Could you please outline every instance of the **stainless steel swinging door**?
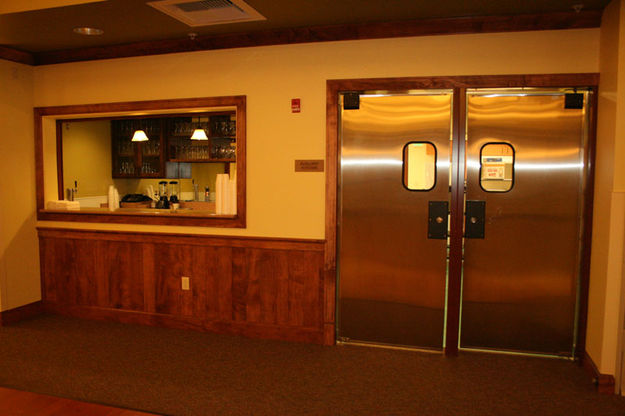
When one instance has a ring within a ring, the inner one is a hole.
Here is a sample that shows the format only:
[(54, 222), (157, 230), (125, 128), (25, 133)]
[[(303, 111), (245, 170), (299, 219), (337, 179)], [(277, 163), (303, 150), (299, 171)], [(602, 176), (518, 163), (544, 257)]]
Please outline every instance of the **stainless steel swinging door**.
[(467, 91), (466, 180), (466, 210), (479, 201), (484, 207), (481, 227), (482, 235), (472, 237), (467, 231), (473, 214), (467, 212), (465, 228), (462, 306), (460, 347), (514, 351), (565, 356), (573, 356), (580, 261), (584, 179), (586, 175), (584, 153), (586, 138), (588, 93), (563, 90), (526, 89), (522, 90), (471, 90)]
[[(339, 321), (339, 339), (346, 340), (442, 349), (443, 345), (445, 302), (447, 238), (428, 238), (428, 212), (432, 210), (429, 202), (438, 202), (443, 211), (436, 216), (434, 224), (447, 231), (447, 205), (449, 201), (449, 173), (452, 91), (418, 91), (399, 95), (385, 94), (360, 94), (358, 109), (344, 109), (345, 97), (341, 96), (340, 129), (339, 135), (341, 142), (340, 177), (339, 252), (338, 268), (340, 276), (338, 317)], [(413, 154), (417, 158), (421, 153), (427, 162), (421, 173), (426, 183), (410, 184), (409, 172), (403, 171)]]
[[(588, 107), (590, 92), (559, 89), (464, 89), (421, 91), (388, 94), (379, 92), (340, 96), (339, 131), (340, 149), (338, 231), (338, 340), (430, 348), (466, 348), (570, 356), (574, 354), (578, 316), (582, 229), (587, 158)], [(422, 176), (422, 182), (407, 183), (407, 175), (416, 174)], [(450, 182), (450, 172), (459, 178)]]

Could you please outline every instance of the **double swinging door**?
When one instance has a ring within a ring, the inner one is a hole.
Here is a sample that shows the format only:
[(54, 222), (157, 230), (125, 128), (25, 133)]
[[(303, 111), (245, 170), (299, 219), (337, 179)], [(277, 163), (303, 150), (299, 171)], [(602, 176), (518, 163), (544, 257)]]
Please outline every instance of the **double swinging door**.
[(436, 349), (457, 348), (499, 350), (571, 357), (575, 354), (579, 308), (584, 202), (587, 172), (590, 89), (556, 88), (458, 89), (414, 90), (394, 92), (362, 91), (339, 94), (338, 248), (337, 253), (338, 287), (337, 338), (341, 341)]

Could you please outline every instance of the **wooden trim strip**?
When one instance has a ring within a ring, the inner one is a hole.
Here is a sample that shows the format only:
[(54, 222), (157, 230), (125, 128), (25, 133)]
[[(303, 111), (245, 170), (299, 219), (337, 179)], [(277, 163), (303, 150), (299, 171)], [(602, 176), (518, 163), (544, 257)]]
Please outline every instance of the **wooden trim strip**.
[[(38, 210), (43, 209), (45, 204), (44, 187), (44, 169), (43, 146), (43, 130), (42, 113), (41, 109), (35, 108), (34, 111), (34, 136), (36, 179), (36, 202)], [(40, 219), (38, 213), (37, 218)]]
[(65, 199), (64, 185), (63, 162), (63, 138), (62, 140), (63, 132), (62, 127), (64, 123), (60, 120), (56, 120), (56, 150), (57, 172), (58, 200), (62, 200)]
[(0, 326), (9, 325), (38, 315), (42, 313), (42, 301), (37, 301), (32, 303), (28, 304), (12, 309), (0, 312)]
[(598, 369), (598, 368), (592, 359), (589, 355), (587, 351), (584, 351), (582, 358), (581, 363), (585, 369), (592, 379), (597, 388), (598, 393), (611, 395), (615, 394), (615, 379), (613, 375), (601, 374)]
[(583, 218), (582, 243), (582, 250), (580, 270), (580, 289), (577, 336), (577, 342), (575, 354), (577, 358), (581, 358), (582, 352), (585, 352), (586, 340), (588, 305), (588, 299), (590, 275), (590, 268), (593, 222), (595, 170), (596, 141), (597, 125), (598, 103), (598, 88), (593, 88), (592, 92), (589, 119), (589, 134), (586, 149), (585, 159), (588, 167), (585, 180)]
[(148, 313), (156, 313), (156, 308), (155, 301), (156, 297), (156, 293), (158, 289), (155, 280), (155, 269), (154, 262), (149, 260), (154, 258), (154, 254), (155, 248), (154, 244), (142, 244), (142, 266), (143, 278), (144, 300), (144, 311)]
[(19, 63), (29, 65), (35, 65), (35, 56), (31, 53), (0, 45), (0, 59)]
[(340, 153), (340, 147), (338, 141), (338, 91), (341, 84), (336, 82), (327, 81), (326, 92), (326, 188), (325, 225), (324, 281), (325, 299), (324, 317), (326, 345), (334, 345), (336, 336), (336, 313), (337, 279), (336, 254), (337, 246), (337, 215), (338, 205), (337, 201), (338, 161)]
[[(236, 165), (237, 195), (237, 227), (242, 228), (246, 227), (247, 210), (246, 195), (247, 194), (246, 187), (247, 156), (246, 152), (247, 134), (246, 130), (247, 126), (247, 109), (246, 96), (236, 96), (235, 99), (238, 103), (236, 117), (236, 143), (237, 161)], [(231, 165), (226, 164), (227, 168)]]
[(226, 217), (179, 216), (167, 214), (166, 216), (160, 216), (136, 213), (123, 214), (118, 212), (105, 212), (94, 214), (83, 213), (78, 211), (54, 211), (38, 210), (38, 220), (45, 221), (75, 222), (86, 223), (105, 223), (128, 224), (172, 225), (230, 228), (245, 228), (245, 219), (241, 216), (245, 213), (243, 209), (236, 217)]
[(409, 89), (440, 89), (463, 88), (499, 88), (522, 87), (580, 87), (599, 86), (599, 73), (561, 73), (559, 74), (534, 74), (528, 75), (522, 74), (474, 76), (476, 75), (460, 76), (411, 77), (395, 78), (344, 79), (328, 80), (328, 87), (337, 93), (341, 91), (355, 91), (378, 90), (382, 88), (388, 91), (399, 91)]
[(245, 105), (246, 101), (246, 95), (240, 95), (238, 96), (227, 96), (195, 98), (170, 99), (166, 100), (155, 100), (86, 104), (60, 106), (38, 107), (35, 108), (36, 115), (43, 116), (57, 116), (79, 114), (103, 113), (137, 111), (179, 109), (199, 107), (213, 107), (228, 106)]
[(243, 247), (274, 249), (282, 249), (306, 251), (324, 251), (325, 240), (258, 237), (244, 237), (209, 235), (197, 235), (149, 232), (140, 232), (70, 229), (37, 227), (39, 237), (107, 241), (122, 241), (144, 243), (164, 243), (170, 245), (178, 244), (187, 245)]
[(453, 110), (452, 171), (450, 217), (450, 247), (447, 292), (447, 310), (445, 355), (455, 357), (458, 353), (460, 320), (462, 275), (463, 263), (463, 243), (464, 188), (465, 178), (465, 123), (463, 122), (466, 118), (466, 88), (455, 88), (453, 98)]
[(69, 305), (62, 305), (53, 302), (43, 301), (43, 311), (85, 319), (104, 320), (124, 323), (156, 326), (189, 330), (195, 330), (244, 336), (246, 337), (323, 344), (323, 331), (317, 328), (299, 327), (294, 327), (255, 323), (248, 323), (231, 321), (227, 322), (212, 321), (195, 318), (191, 316), (178, 316), (96, 307)]
[(584, 10), (580, 12), (565, 12), (503, 16), (490, 16), (428, 19), (343, 25), (318, 26), (211, 36), (200, 36), (193, 40), (187, 38), (161, 41), (146, 41), (120, 45), (35, 53), (35, 65), (41, 65), (129, 57), (207, 50), (319, 42), (421, 36), (543, 30), (552, 30), (600, 27), (602, 10)]

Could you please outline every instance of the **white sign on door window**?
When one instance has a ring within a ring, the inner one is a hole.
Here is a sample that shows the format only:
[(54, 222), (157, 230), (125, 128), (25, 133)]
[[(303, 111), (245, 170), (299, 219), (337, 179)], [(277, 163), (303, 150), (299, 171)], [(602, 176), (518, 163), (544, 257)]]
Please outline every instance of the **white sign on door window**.
[(503, 180), (505, 177), (505, 165), (492, 165), (483, 167), (483, 172), (482, 179), (499, 180)]

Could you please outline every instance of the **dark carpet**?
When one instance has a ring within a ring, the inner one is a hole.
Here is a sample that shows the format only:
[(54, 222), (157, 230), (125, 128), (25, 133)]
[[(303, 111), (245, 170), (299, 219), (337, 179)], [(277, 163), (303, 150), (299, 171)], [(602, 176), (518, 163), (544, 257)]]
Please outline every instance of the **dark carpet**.
[(261, 340), (196, 332), (83, 320), (46, 315), (0, 329), (0, 386), (170, 415), (599, 415), (625, 415), (625, 398), (597, 394), (584, 370), (575, 363), (559, 360), (472, 353), (464, 353), (451, 360), (434, 354), (350, 346), (331, 347)]

